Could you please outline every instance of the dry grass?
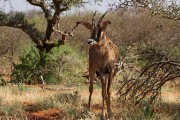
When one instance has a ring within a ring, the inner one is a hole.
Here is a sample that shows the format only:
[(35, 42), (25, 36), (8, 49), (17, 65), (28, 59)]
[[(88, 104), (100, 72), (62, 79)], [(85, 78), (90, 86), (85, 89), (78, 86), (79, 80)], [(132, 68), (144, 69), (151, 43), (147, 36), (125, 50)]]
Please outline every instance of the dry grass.
[(22, 103), (24, 102), (37, 103), (35, 102), (40, 101), (50, 96), (52, 96), (56, 93), (52, 91), (49, 91), (45, 92), (39, 87), (40, 88), (36, 87), (32, 88), (34, 87), (29, 88), (28, 86), (3, 86), (5, 87), (0, 87), (0, 91), (3, 91), (1, 92), (0, 93), (0, 97), (2, 98), (3, 104), (12, 104), (16, 102)]
[[(94, 91), (92, 97), (92, 111), (90, 114), (87, 109), (87, 104), (89, 92), (88, 91), (88, 85), (84, 85), (76, 87), (69, 87), (61, 85), (53, 85), (48, 87), (48, 89), (42, 89), (38, 86), (25, 86), (21, 87), (15, 86), (8, 86), (0, 87), (0, 108), (4, 108), (0, 110), (0, 117), (15, 117), (18, 119), (24, 118), (31, 119), (69, 119), (78, 119), (83, 118), (81, 119), (89, 118), (98, 119), (101, 114), (101, 104), (102, 100), (101, 93), (101, 88), (98, 84), (94, 86)], [(166, 118), (170, 120), (178, 117), (178, 112), (178, 107), (172, 107), (180, 103), (174, 98), (178, 96), (174, 92), (174, 90), (169, 90), (169, 91), (165, 88), (162, 93), (162, 107), (158, 107), (155, 109), (156, 113), (155, 114), (154, 119), (162, 119)], [(127, 109), (122, 107), (121, 103), (118, 103), (115, 95), (116, 91), (114, 89), (112, 96), (112, 107), (115, 119), (123, 118), (124, 119), (130, 119), (136, 116), (130, 117), (130, 112), (133, 112)], [(143, 115), (141, 112), (136, 110), (135, 113), (139, 119), (141, 114), (143, 119)], [(176, 91), (178, 95), (180, 91)], [(170, 99), (168, 98), (173, 97)]]
[(178, 88), (174, 87), (168, 87), (164, 86), (166, 87), (162, 87), (162, 95), (161, 93), (163, 102), (169, 103), (180, 104), (180, 90)]

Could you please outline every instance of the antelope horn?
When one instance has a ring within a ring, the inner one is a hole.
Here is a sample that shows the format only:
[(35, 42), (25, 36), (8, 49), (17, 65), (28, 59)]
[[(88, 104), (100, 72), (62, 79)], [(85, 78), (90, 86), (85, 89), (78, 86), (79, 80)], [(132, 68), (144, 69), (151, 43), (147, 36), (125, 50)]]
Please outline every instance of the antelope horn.
[(77, 22), (77, 26), (80, 24), (86, 27), (86, 28), (91, 30), (92, 29), (92, 25), (88, 22), (81, 21)]
[(94, 18), (97, 12), (96, 10), (94, 14), (93, 13), (92, 22), (92, 26), (95, 26), (95, 19)]
[(102, 20), (107, 13), (109, 11), (106, 11), (101, 17), (98, 22), (97, 25), (99, 27), (100, 27)]

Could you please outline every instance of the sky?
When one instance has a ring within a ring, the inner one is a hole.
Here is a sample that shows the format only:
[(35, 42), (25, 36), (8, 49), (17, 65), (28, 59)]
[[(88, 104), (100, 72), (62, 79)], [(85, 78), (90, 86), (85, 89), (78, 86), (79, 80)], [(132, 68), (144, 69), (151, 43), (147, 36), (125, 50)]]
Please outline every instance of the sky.
[[(10, 0), (6, 0), (5, 4), (3, 1), (4, 0), (0, 0), (0, 8), (3, 8), (1, 9), (6, 11), (4, 12), (8, 12), (12, 10), (17, 11), (21, 11), (32, 10), (36, 10), (37, 8), (37, 10), (40, 8), (31, 5), (27, 2), (25, 1), (27, 0), (11, 0), (11, 4), (10, 6), (8, 1)], [(92, 5), (87, 5), (83, 8), (82, 8), (79, 10), (85, 11), (89, 10), (96, 11), (96, 10), (102, 12), (107, 11), (110, 7), (109, 8), (108, 3), (112, 3), (118, 0), (103, 0), (103, 3), (102, 1), (101, 6), (97, 4), (94, 4), (94, 2), (92, 2)]]

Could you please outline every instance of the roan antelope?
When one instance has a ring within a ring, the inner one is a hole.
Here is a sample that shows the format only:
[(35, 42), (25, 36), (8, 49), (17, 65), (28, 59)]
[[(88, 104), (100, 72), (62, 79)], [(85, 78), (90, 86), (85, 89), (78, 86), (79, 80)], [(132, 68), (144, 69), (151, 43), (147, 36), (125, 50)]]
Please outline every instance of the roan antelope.
[(89, 72), (90, 82), (89, 91), (90, 93), (89, 98), (89, 102), (88, 104), (90, 109), (91, 102), (91, 98), (93, 91), (93, 81), (95, 78), (95, 74), (99, 73), (98, 74), (98, 75), (101, 81), (102, 87), (102, 119), (106, 118), (105, 117), (105, 103), (106, 101), (108, 117), (110, 118), (112, 114), (111, 105), (111, 87), (112, 81), (115, 75), (118, 71), (118, 67), (117, 69), (116, 64), (118, 62), (119, 58), (119, 52), (118, 48), (106, 35), (106, 29), (109, 24), (111, 24), (111, 22), (109, 21), (104, 21), (102, 24), (102, 19), (103, 19), (107, 12), (102, 15), (97, 23), (97, 26), (95, 23), (94, 17), (96, 13), (97, 12), (95, 12), (92, 19), (92, 23), (81, 21), (76, 23), (82, 25), (88, 29), (89, 29), (91, 33), (91, 37), (87, 40), (89, 44), (92, 44), (89, 49)]

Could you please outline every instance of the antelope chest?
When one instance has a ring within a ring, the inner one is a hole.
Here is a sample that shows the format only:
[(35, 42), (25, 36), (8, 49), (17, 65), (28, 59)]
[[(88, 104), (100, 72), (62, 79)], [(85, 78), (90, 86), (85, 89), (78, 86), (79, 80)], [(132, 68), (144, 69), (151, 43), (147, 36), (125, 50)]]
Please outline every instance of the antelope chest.
[(95, 44), (91, 46), (89, 50), (89, 67), (93, 67), (93, 69), (95, 69), (97, 71), (101, 71), (105, 74), (107, 74), (111, 72), (113, 68), (114, 64), (114, 63), (116, 60), (115, 51), (112, 46), (108, 45), (103, 45)]

